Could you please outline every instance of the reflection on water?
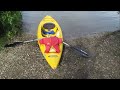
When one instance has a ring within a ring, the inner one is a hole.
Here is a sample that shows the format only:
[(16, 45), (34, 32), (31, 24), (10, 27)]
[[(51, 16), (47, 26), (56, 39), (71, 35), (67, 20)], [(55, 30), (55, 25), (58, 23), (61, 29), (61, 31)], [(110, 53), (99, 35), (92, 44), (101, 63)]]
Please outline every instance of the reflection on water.
[(113, 31), (118, 29), (119, 25), (119, 16), (117, 12), (118, 11), (25, 11), (21, 12), (23, 13), (23, 21), (24, 25), (23, 27), (25, 32), (30, 33), (36, 35), (37, 29), (39, 24), (42, 19), (43, 18), (47, 15), (51, 15), (53, 18), (57, 20), (61, 27), (63, 31), (63, 34), (65, 38), (76, 38), (82, 36), (80, 35), (88, 34), (96, 32)]

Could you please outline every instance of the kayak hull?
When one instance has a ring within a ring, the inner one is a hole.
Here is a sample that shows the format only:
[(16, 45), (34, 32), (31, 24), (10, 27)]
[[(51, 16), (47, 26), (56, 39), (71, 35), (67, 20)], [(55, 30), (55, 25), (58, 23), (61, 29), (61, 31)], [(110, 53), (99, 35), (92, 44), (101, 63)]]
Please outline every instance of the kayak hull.
[[(63, 49), (63, 44), (62, 42), (59, 46), (60, 50), (60, 53), (56, 53), (54, 48), (53, 47), (50, 49), (50, 53), (45, 53), (45, 45), (44, 44), (40, 44), (38, 40), (38, 44), (40, 49), (40, 50), (42, 53), (44, 57), (52, 69), (56, 69), (59, 64)], [(54, 23), (55, 25), (58, 29), (57, 33), (55, 35), (56, 37), (61, 38), (62, 38), (63, 41), (63, 37), (61, 28), (55, 19), (53, 19), (50, 15), (49, 17), (48, 15), (44, 17), (40, 23), (38, 27), (37, 36), (38, 39), (41, 38), (46, 38), (42, 35), (41, 31), (41, 27), (42, 29), (43, 24), (48, 23)]]

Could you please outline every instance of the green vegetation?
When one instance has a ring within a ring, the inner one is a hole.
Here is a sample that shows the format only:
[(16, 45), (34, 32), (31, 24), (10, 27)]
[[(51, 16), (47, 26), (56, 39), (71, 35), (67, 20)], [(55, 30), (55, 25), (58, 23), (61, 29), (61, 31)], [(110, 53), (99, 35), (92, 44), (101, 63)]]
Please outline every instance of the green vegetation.
[(21, 11), (0, 11), (0, 50), (8, 40), (10, 40), (20, 32), (21, 32), (22, 28), (21, 30), (22, 26), (22, 16)]

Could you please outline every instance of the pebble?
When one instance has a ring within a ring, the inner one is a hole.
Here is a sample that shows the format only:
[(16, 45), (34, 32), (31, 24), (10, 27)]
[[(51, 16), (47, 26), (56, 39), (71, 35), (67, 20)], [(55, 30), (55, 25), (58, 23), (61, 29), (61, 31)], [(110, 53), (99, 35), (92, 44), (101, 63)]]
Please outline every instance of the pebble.
[[(71, 44), (77, 45), (83, 47), (84, 47), (92, 53), (93, 52), (95, 52), (96, 53), (94, 57), (88, 58), (84, 58), (76, 54), (71, 50), (67, 49), (69, 48), (64, 48), (66, 49), (64, 52), (63, 58), (61, 59), (61, 63), (56, 70), (51, 70), (50, 66), (47, 64), (46, 60), (41, 60), (44, 58), (39, 50), (39, 46), (28, 43), (30, 44), (24, 44), (23, 46), (19, 46), (12, 48), (7, 48), (6, 50), (0, 51), (0, 72), (1, 70), (0, 77), (2, 79), (6, 78), (8, 79), (12, 79), (16, 78), (23, 79), (21, 78), (32, 79), (34, 78), (39, 79), (50, 79), (55, 78), (59, 79), (68, 78), (73, 79), (80, 78), (87, 78), (85, 79), (92, 78), (120, 78), (120, 70), (117, 68), (120, 68), (120, 57), (116, 54), (120, 52), (114, 52), (112, 51), (117, 51), (119, 44), (119, 40), (116, 40), (116, 37), (113, 35), (110, 37), (105, 38), (104, 37), (107, 34), (103, 33), (102, 34), (104, 35), (99, 34), (88, 36), (88, 38), (86, 37), (70, 41), (68, 42)], [(33, 36), (28, 34), (23, 34), (24, 37), (23, 38), (19, 37), (16, 38), (16, 40), (25, 40), (34, 38), (37, 36)], [(102, 37), (105, 40), (101, 40)], [(81, 71), (80, 72), (80, 73), (77, 72)], [(113, 54), (116, 53), (115, 55)]]

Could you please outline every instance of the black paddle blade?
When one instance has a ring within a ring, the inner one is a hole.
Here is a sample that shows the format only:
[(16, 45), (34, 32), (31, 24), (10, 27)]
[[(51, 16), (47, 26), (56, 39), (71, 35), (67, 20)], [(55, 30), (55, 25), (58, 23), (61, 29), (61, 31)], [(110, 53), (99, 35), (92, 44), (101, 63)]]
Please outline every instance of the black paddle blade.
[(71, 47), (73, 49), (77, 51), (78, 51), (79, 54), (84, 57), (89, 58), (90, 56), (88, 53), (79, 48)]
[(15, 46), (23, 44), (23, 42), (15, 42), (11, 44), (7, 44), (3, 47), (15, 47)]

